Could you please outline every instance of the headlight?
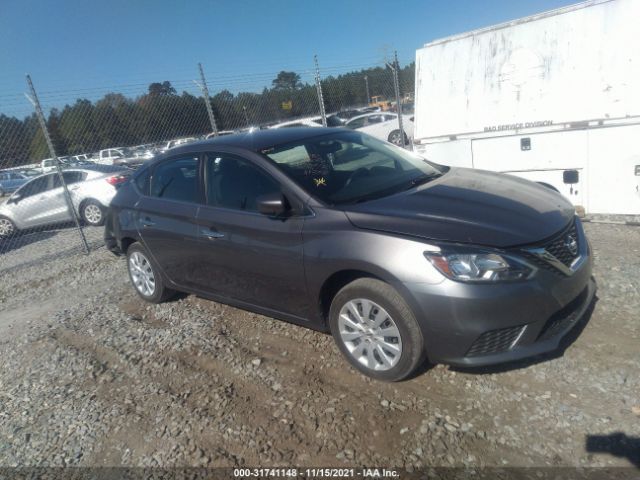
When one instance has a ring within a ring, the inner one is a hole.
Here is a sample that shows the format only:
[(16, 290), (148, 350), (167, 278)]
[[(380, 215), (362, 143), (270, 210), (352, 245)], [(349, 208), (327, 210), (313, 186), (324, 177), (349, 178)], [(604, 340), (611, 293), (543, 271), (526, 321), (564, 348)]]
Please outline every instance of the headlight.
[(425, 257), (444, 275), (453, 280), (465, 282), (485, 283), (524, 280), (529, 278), (534, 273), (534, 268), (510, 256), (489, 252), (459, 250), (461, 251), (445, 251), (439, 252), (425, 252)]

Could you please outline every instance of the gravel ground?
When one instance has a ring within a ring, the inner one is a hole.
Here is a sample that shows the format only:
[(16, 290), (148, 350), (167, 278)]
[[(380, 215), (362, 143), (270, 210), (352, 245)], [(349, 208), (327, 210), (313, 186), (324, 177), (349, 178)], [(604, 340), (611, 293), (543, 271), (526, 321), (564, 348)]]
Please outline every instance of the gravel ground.
[[(42, 265), (50, 260), (84, 252), (84, 247), (79, 233), (76, 227), (72, 225), (65, 225), (58, 228), (45, 227), (41, 229), (18, 235), (8, 239), (0, 239), (0, 274), (5, 274), (8, 270), (24, 267), (28, 265)], [(93, 248), (103, 244), (104, 229), (100, 227), (91, 227), (85, 226), (82, 230), (89, 246)]]
[[(587, 224), (586, 228), (594, 246), (599, 299), (589, 319), (577, 328), (560, 354), (501, 368), (467, 371), (425, 366), (416, 378), (394, 385), (369, 380), (350, 368), (341, 357), (330, 336), (188, 295), (155, 307), (141, 302), (129, 285), (124, 261), (99, 248), (89, 256), (73, 255), (35, 265), (19, 260), (3, 272), (0, 290), (0, 466), (248, 466), (337, 466), (382, 465), (413, 468), (427, 466), (640, 466), (640, 227)], [(20, 258), (23, 248), (9, 254)]]

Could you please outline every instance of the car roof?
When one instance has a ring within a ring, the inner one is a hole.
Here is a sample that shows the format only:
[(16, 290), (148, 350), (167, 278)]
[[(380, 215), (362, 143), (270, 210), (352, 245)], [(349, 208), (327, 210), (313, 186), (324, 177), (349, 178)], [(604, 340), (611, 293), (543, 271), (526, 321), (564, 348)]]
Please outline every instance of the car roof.
[(394, 112), (386, 112), (379, 111), (375, 112), (368, 112), (351, 118), (346, 121), (348, 123), (352, 121), (353, 120), (365, 117), (388, 114), (389, 115), (396, 115), (396, 113)]
[(257, 152), (272, 146), (294, 142), (307, 138), (316, 137), (338, 132), (350, 132), (351, 130), (340, 128), (306, 127), (291, 127), (287, 128), (267, 129), (221, 136), (199, 141), (176, 147), (170, 151), (173, 153), (178, 152), (186, 152), (192, 149), (198, 149), (204, 146), (225, 146), (243, 148)]

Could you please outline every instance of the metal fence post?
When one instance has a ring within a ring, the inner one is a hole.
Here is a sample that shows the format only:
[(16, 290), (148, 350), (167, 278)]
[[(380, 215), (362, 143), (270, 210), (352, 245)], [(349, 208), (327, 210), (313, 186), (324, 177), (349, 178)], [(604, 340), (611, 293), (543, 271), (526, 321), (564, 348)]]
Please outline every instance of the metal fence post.
[(399, 86), (399, 64), (396, 50), (394, 58), (394, 64), (392, 67), (394, 83), (394, 87), (396, 100), (396, 109), (398, 117), (398, 123), (400, 132), (401, 144), (402, 148), (406, 148), (404, 128), (403, 127), (402, 104), (401, 102)]
[(210, 100), (209, 93), (203, 69), (202, 64), (198, 63), (200, 74), (202, 84), (200, 86), (202, 90), (206, 105), (208, 115), (214, 136), (218, 136), (218, 131)]
[(364, 77), (366, 92), (366, 104), (369, 105), (371, 101), (371, 99), (369, 91), (368, 77), (366, 74)]
[(322, 89), (320, 77), (320, 73), (318, 63), (317, 55), (314, 55), (316, 88), (317, 90), (318, 99), (322, 121), (323, 126), (327, 128), (327, 122), (325, 109)]
[(30, 89), (31, 95), (30, 99), (33, 104), (46, 142), (51, 156), (54, 162), (58, 177), (63, 187), (63, 190), (69, 212), (74, 220), (78, 231), (86, 254), (89, 254), (89, 247), (84, 233), (80, 224), (80, 220), (74, 208), (71, 196), (63, 176), (60, 162), (57, 156), (51, 139), (48, 130), (42, 109), (30, 75), (27, 74), (26, 77), (28, 85)]

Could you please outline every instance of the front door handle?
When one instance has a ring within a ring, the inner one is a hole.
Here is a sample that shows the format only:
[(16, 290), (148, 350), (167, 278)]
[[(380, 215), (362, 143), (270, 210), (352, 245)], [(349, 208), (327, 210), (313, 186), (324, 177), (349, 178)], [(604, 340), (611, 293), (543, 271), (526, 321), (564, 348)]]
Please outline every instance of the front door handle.
[(224, 237), (224, 233), (219, 232), (212, 229), (201, 229), (200, 234), (201, 232), (201, 236), (205, 237), (211, 240), (222, 238)]

